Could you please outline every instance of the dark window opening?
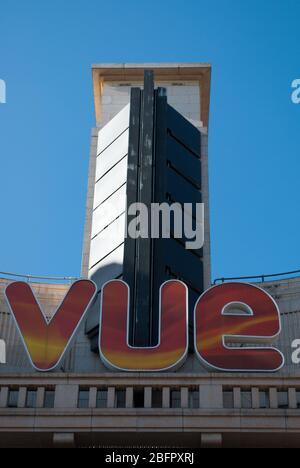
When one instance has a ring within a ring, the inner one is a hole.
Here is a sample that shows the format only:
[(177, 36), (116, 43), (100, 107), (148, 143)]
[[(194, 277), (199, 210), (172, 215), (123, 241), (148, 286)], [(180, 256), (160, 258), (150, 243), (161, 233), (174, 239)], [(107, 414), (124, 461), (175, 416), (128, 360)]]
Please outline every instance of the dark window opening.
[(44, 408), (48, 408), (49, 409), (54, 408), (55, 396), (55, 391), (53, 390), (45, 390), (44, 403)]
[(116, 390), (116, 405), (115, 403), (116, 408), (126, 408), (126, 390), (124, 389), (120, 389)]
[(145, 399), (144, 398), (144, 389), (135, 389), (133, 395), (133, 402), (134, 408), (144, 408)]
[(300, 409), (300, 391), (296, 391), (296, 398), (297, 404), (297, 408)]
[(199, 409), (200, 407), (200, 400), (199, 389), (190, 389), (189, 392), (189, 407), (193, 409)]
[(36, 408), (37, 400), (37, 390), (35, 389), (29, 389), (28, 391), (27, 389), (26, 402), (26, 408)]
[(18, 406), (19, 391), (17, 390), (9, 390), (8, 401), (8, 408), (17, 408)]
[(278, 408), (281, 409), (288, 409), (289, 407), (289, 399), (288, 392), (286, 391), (279, 391), (277, 392), (278, 400)]
[(259, 392), (260, 402), (260, 408), (265, 409), (269, 409), (270, 407), (270, 400), (269, 391), (267, 390), (265, 391), (261, 391)]
[(163, 404), (163, 400), (162, 391), (161, 389), (153, 389), (152, 392), (152, 408), (162, 408)]
[(106, 389), (99, 389), (97, 392), (96, 407), (99, 408), (107, 408), (108, 390)]
[(226, 409), (233, 409), (234, 407), (234, 394), (233, 390), (225, 390), (223, 393), (223, 407)]
[(171, 390), (171, 408), (181, 408), (181, 391), (176, 389), (172, 389), (174, 390)]
[(241, 394), (241, 405), (243, 409), (252, 409), (252, 392), (250, 391), (242, 391)]
[(82, 389), (79, 391), (78, 402), (78, 408), (83, 409), (88, 408), (89, 406), (89, 389)]

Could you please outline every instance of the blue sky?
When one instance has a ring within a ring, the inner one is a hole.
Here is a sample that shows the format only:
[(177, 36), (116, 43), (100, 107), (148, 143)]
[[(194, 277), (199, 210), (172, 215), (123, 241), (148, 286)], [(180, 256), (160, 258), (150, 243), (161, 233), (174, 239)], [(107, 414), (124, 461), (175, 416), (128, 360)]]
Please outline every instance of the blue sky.
[(81, 253), (86, 195), (90, 131), (94, 124), (93, 98), (90, 67), (92, 63), (109, 62), (146, 62), (195, 61), (211, 62), (213, 69), (209, 148), (213, 277), (274, 272), (300, 268), (299, 243), (300, 220), (299, 205), (300, 106), (291, 103), (291, 82), (300, 77), (300, 0), (189, 0), (115, 1), (89, 0), (0, 0), (0, 78), (7, 83), (7, 105), (0, 105), (0, 152), (1, 168), (0, 191), (1, 208), (0, 249), (0, 270), (44, 275), (75, 276), (80, 274)]

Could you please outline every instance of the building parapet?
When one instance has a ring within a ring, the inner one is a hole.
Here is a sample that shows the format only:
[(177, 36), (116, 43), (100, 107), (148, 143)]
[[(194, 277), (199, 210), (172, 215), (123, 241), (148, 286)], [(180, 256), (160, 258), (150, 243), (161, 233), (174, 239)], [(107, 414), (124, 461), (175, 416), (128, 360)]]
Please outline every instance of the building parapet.
[[(125, 444), (140, 443), (149, 444), (161, 442), (161, 434), (164, 434), (166, 447), (176, 446), (195, 447), (195, 443), (203, 444), (210, 439), (210, 434), (218, 435), (219, 445), (234, 433), (253, 434), (257, 437), (277, 437), (279, 432), (281, 439), (293, 437), (300, 431), (300, 388), (299, 379), (292, 377), (283, 378), (269, 375), (236, 376), (220, 374), (197, 375), (191, 374), (142, 374), (82, 375), (67, 374), (27, 375), (1, 375), (0, 380), (0, 433), (4, 434), (11, 433), (22, 434), (22, 442), (30, 445), (26, 434), (30, 434), (37, 440), (47, 436), (49, 444), (57, 441), (57, 434), (68, 434), (73, 446), (86, 446), (85, 434), (92, 433), (93, 437), (89, 439), (88, 445), (104, 446), (106, 439), (111, 443)], [(142, 433), (147, 433), (147, 443), (143, 438)]]

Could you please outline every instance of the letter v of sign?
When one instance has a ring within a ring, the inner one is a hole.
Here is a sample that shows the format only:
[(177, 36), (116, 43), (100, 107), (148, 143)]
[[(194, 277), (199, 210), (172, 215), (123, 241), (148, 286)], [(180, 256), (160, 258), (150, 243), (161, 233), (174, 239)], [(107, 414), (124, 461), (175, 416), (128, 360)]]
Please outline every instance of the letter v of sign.
[(14, 282), (7, 287), (5, 292), (7, 300), (23, 341), (31, 363), (36, 370), (43, 372), (47, 372), (56, 368), (61, 361), (67, 349), (78, 329), (96, 293), (97, 287), (92, 281), (86, 280), (80, 280), (73, 283), (61, 304), (50, 322), (47, 321), (41, 309), (31, 288), (27, 283), (21, 282)]

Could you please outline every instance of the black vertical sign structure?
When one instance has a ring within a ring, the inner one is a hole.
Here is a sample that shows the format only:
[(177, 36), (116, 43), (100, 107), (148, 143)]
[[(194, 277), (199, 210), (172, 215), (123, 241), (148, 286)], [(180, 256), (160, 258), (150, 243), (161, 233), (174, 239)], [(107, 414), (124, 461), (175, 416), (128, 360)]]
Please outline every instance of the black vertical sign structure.
[[(129, 138), (128, 172), (127, 195), (127, 211), (135, 203), (140, 203), (147, 207), (149, 216), (147, 225), (150, 226), (151, 205), (153, 200), (154, 139), (154, 116), (155, 112), (154, 83), (153, 71), (145, 71), (144, 89), (140, 94), (140, 106), (135, 98), (137, 90), (133, 90), (131, 100), (131, 122), (139, 122), (139, 140), (137, 136), (136, 125), (130, 125)], [(128, 237), (125, 242), (124, 267), (124, 280), (131, 286), (131, 304), (130, 341), (135, 346), (151, 346), (152, 306), (152, 241), (147, 230), (141, 233), (141, 237), (135, 240)], [(135, 193), (132, 187), (135, 182), (137, 189)], [(132, 220), (128, 215), (127, 224)], [(148, 226), (140, 226), (142, 230)], [(134, 251), (136, 256), (131, 257)]]
[[(127, 228), (131, 219), (128, 215), (128, 211), (131, 205), (137, 202), (139, 198), (140, 144), (141, 114), (142, 92), (139, 88), (133, 88), (131, 91), (130, 116), (129, 139), (128, 159), (127, 182), (127, 219), (126, 224)], [(129, 338), (130, 344), (134, 345), (134, 327), (135, 319), (134, 315), (135, 305), (135, 297), (137, 273), (137, 263), (136, 259), (137, 255), (137, 241), (128, 237), (125, 239), (124, 258), (124, 268), (123, 277), (124, 279), (130, 287), (130, 321)]]
[[(130, 303), (129, 341), (132, 346), (143, 347), (158, 345), (159, 335), (159, 293), (162, 283), (171, 279), (180, 279), (189, 287), (189, 303), (191, 339), (193, 328), (193, 312), (196, 300), (203, 291), (203, 250), (186, 250), (185, 246), (186, 238), (176, 239), (174, 235), (174, 218), (171, 223), (171, 238), (151, 239), (150, 232), (151, 224), (150, 219), (152, 203), (168, 205), (190, 203), (194, 205), (201, 202), (201, 135), (199, 130), (168, 104), (166, 90), (162, 88), (154, 89), (154, 76), (152, 71), (146, 71), (144, 89), (132, 88), (131, 93), (127, 185), (127, 211), (134, 203), (143, 203), (148, 209), (148, 232), (144, 232), (136, 239), (126, 235), (124, 249), (123, 278), (130, 287), (131, 305)], [(96, 351), (97, 343), (99, 312), (99, 298), (92, 307), (86, 325), (86, 331), (92, 341), (92, 349)], [(127, 215), (127, 226), (138, 216), (134, 215)]]
[(153, 195), (154, 129), (154, 77), (152, 71), (146, 71), (142, 103), (141, 128), (140, 163), (139, 180), (138, 182), (139, 194), (138, 202), (147, 207), (148, 213), (148, 226), (141, 226), (142, 231), (144, 228), (146, 232), (141, 232), (142, 237), (138, 239), (136, 261), (137, 266), (136, 271), (136, 280), (134, 324), (134, 346), (148, 346), (151, 344), (152, 304), (152, 242), (149, 234), (150, 218)]
[[(127, 197), (128, 208), (134, 203), (139, 202), (147, 206), (149, 214), (151, 213), (151, 203), (181, 204), (190, 203), (201, 203), (201, 135), (198, 129), (189, 122), (168, 104), (165, 88), (154, 89), (154, 79), (152, 71), (146, 71), (144, 91), (140, 91), (140, 103), (135, 97), (138, 90), (132, 90), (131, 107), (131, 122), (140, 122), (139, 140), (135, 124), (130, 126), (130, 138), (128, 170)], [(203, 292), (203, 273), (202, 250), (185, 250), (185, 239), (175, 239), (173, 235), (174, 219), (171, 221), (171, 239), (161, 239), (141, 238), (135, 239), (127, 238), (125, 242), (124, 279), (131, 287), (130, 343), (135, 346), (155, 346), (159, 341), (159, 291), (162, 283), (170, 279), (179, 279), (185, 282), (189, 288), (190, 329), (192, 334), (193, 322), (193, 309), (198, 296)], [(135, 182), (138, 191), (130, 189)], [(133, 218), (128, 217), (128, 223)], [(151, 225), (149, 218), (149, 230)]]

